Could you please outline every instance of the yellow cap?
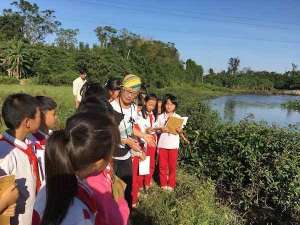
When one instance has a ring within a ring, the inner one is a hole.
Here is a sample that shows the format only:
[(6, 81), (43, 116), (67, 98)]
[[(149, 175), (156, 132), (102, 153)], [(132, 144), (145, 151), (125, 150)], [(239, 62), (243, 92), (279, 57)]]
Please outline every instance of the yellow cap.
[(132, 74), (128, 74), (130, 75), (126, 75), (123, 80), (122, 85), (125, 88), (131, 88), (136, 91), (139, 91), (141, 87), (141, 81), (140, 77), (137, 76)]

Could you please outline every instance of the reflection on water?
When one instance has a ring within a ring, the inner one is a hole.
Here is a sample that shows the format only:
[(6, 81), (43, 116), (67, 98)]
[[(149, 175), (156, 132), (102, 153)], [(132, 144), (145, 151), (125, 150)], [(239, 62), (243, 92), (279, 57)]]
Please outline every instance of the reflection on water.
[(300, 125), (300, 113), (293, 110), (289, 110), (282, 108), (281, 104), (291, 100), (300, 100), (300, 96), (292, 96), (278, 95), (272, 96), (250, 95), (238, 95), (236, 96), (224, 96), (209, 100), (209, 104), (213, 110), (217, 111), (224, 120), (231, 122), (237, 122), (241, 120), (246, 118), (251, 120), (260, 121), (265, 121), (269, 124), (275, 124), (281, 126), (288, 126), (289, 124), (296, 125)]

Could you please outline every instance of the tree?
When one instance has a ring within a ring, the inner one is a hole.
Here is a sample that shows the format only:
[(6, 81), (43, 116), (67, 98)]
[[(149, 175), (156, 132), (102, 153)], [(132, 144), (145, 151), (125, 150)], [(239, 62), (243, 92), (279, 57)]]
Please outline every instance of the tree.
[(106, 47), (107, 47), (108, 43), (110, 43), (113, 37), (116, 35), (117, 31), (115, 28), (108, 26), (103, 26), (105, 27), (99, 26), (95, 29), (96, 36), (97, 36), (100, 43), (101, 48)]
[(13, 40), (7, 46), (2, 49), (0, 57), (1, 59), (1, 65), (5, 68), (8, 73), (9, 78), (10, 77), (15, 77), (19, 79), (23, 77), (27, 75), (30, 70), (32, 63), (31, 65), (31, 60), (24, 42), (20, 40), (16, 41), (17, 40)]
[(57, 45), (57, 46), (68, 49), (72, 48), (76, 48), (75, 47), (77, 43), (77, 39), (76, 36), (78, 35), (79, 31), (78, 29), (64, 29), (62, 28), (58, 30), (57, 35), (57, 39), (56, 37), (55, 41)]
[(0, 16), (0, 40), (8, 41), (9, 40), (15, 39), (19, 40), (23, 38), (22, 28), (24, 25), (24, 21), (22, 17), (18, 14), (14, 12), (11, 11), (13, 10), (3, 10), (3, 16)]
[(240, 60), (237, 56), (236, 58), (230, 58), (228, 64), (228, 73), (231, 74), (236, 74), (236, 73), (238, 70), (240, 64)]
[(57, 29), (61, 24), (59, 21), (55, 20), (56, 18), (54, 15), (55, 11), (47, 9), (40, 12), (38, 5), (34, 3), (32, 4), (25, 0), (18, 0), (20, 1), (15, 1), (11, 4), (16, 7), (19, 11), (15, 12), (23, 18), (24, 22), (22, 29), (23, 34), (25, 39), (29, 40), (30, 43), (34, 44), (39, 42), (43, 42), (47, 34), (51, 34), (57, 31)]
[(211, 75), (214, 75), (215, 73), (213, 69), (214, 68), (210, 68), (208, 72), (210, 76)]
[[(191, 59), (188, 59), (186, 62), (186, 71), (189, 77), (191, 77), (188, 79), (193, 79), (191, 80), (195, 83), (199, 81), (199, 79), (202, 79), (203, 75), (203, 69), (201, 65), (197, 65), (197, 63)], [(203, 83), (203, 80), (202, 81)]]
[(297, 67), (299, 67), (294, 63), (292, 63), (292, 73), (291, 71), (292, 76), (296, 75), (297, 71)]

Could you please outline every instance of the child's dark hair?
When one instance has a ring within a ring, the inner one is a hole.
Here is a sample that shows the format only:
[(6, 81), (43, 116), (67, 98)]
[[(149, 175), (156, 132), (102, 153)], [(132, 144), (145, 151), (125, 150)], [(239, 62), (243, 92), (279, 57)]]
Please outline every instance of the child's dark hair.
[(65, 130), (55, 131), (50, 137), (46, 145), (45, 157), (46, 179), (46, 205), (44, 214), (42, 220), (42, 225), (57, 225), (61, 223), (66, 215), (69, 208), (78, 190), (78, 182), (75, 173), (102, 159), (109, 160), (113, 152), (118, 146), (120, 142), (120, 134), (118, 128), (106, 114), (92, 113), (76, 113), (67, 120)]
[(79, 71), (80, 74), (86, 74), (86, 69), (82, 68), (80, 68)]
[(150, 100), (155, 100), (156, 102), (156, 106), (154, 110), (153, 111), (153, 112), (155, 119), (156, 122), (157, 118), (157, 103), (158, 97), (153, 93), (151, 93), (147, 95), (144, 100), (145, 101), (145, 105), (143, 105), (142, 111), (142, 115), (145, 120), (147, 118), (147, 114), (146, 103)]
[(108, 99), (108, 94), (107, 90), (100, 85), (100, 83), (90, 82), (85, 82), (80, 91), (80, 95), (82, 96), (82, 102), (86, 98), (93, 96), (97, 97), (101, 99)]
[(2, 107), (2, 115), (4, 122), (7, 127), (8, 128), (13, 130), (18, 128), (21, 124), (21, 123), (25, 118), (29, 118), (34, 119), (37, 111), (38, 105), (38, 101), (34, 97), (27, 94), (21, 93), (16, 93), (18, 94), (13, 94), (8, 96), (5, 100)]
[(56, 103), (52, 98), (45, 96), (36, 96), (35, 98), (37, 99), (39, 107), (41, 111), (41, 112), (45, 112), (49, 111), (54, 110), (57, 108), (57, 104)]
[(177, 109), (178, 105), (177, 97), (171, 94), (166, 94), (164, 98), (162, 106), (163, 108), (163, 112), (167, 111), (166, 110), (165, 105), (166, 105), (168, 100), (170, 100), (175, 106), (175, 110)]
[(111, 78), (105, 83), (104, 87), (108, 90), (112, 91), (117, 90), (121, 90), (121, 88), (122, 80), (119, 78)]
[(114, 110), (110, 103), (109, 103), (107, 99), (102, 99), (101, 97), (97, 96), (91, 96), (84, 98), (81, 102), (77, 110), (77, 112), (91, 112), (106, 113), (113, 118), (115, 123), (118, 125), (120, 124), (120, 123), (123, 119), (123, 115)]

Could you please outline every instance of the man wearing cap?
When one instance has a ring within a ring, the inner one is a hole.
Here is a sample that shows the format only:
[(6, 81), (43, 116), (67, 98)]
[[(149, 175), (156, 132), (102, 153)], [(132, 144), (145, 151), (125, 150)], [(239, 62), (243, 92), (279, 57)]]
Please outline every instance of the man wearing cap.
[(82, 87), (86, 81), (86, 72), (82, 69), (79, 70), (80, 76), (73, 81), (73, 94), (75, 98), (75, 106), (77, 109), (81, 101), (82, 96), (81, 96), (80, 92)]
[(132, 198), (131, 194), (132, 188), (132, 162), (131, 155), (137, 155), (142, 157), (143, 152), (138, 142), (135, 138), (140, 138), (144, 140), (150, 145), (155, 145), (155, 141), (151, 135), (146, 134), (142, 133), (137, 129), (135, 128), (135, 124), (137, 124), (137, 117), (138, 117), (136, 105), (134, 103), (135, 99), (138, 95), (141, 87), (141, 79), (135, 75), (130, 74), (125, 76), (122, 82), (120, 94), (118, 98), (111, 102), (111, 104), (115, 111), (122, 113), (124, 117), (119, 126), (120, 133), (121, 139), (120, 151), (123, 152), (122, 156), (113, 158), (114, 169), (117, 176), (118, 176), (127, 184), (125, 192), (125, 197), (131, 210), (132, 206)]

